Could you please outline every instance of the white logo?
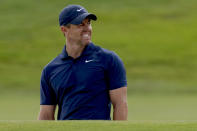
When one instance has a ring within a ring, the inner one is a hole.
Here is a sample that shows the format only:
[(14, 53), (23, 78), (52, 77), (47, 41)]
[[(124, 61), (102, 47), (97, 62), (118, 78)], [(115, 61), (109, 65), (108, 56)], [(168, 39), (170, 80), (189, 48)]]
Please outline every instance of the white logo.
[(79, 12), (83, 9), (83, 8), (79, 9), (76, 10)]
[(94, 60), (85, 60), (85, 64), (86, 63), (93, 61)]

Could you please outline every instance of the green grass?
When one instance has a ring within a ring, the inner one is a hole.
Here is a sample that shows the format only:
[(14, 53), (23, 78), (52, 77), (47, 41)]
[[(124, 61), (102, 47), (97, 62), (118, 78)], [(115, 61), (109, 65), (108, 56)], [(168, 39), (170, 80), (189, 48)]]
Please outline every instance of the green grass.
[(93, 131), (91, 130), (98, 131), (102, 130), (113, 131), (121, 131), (119, 130), (130, 131), (132, 130), (137, 131), (195, 131), (197, 127), (197, 122), (189, 122), (185, 121), (179, 122), (174, 122), (172, 121), (168, 122), (144, 121), (140, 122), (138, 121), (120, 122), (100, 121), (72, 121), (56, 122), (44, 121), (46, 122), (30, 121), (13, 121), (9, 122), (3, 121), (4, 122), (0, 122), (0, 129), (2, 129), (2, 131), (13, 131), (11, 130), (18, 131), (22, 131), (24, 130), (33, 131), (37, 130), (42, 131), (42, 130), (53, 131), (65, 130), (70, 131), (70, 130), (75, 131), (79, 131), (77, 130), (84, 131)]
[(1, 27), (0, 36), (0, 90), (14, 89), (21, 90), (37, 90), (39, 86), (39, 81), (42, 68), (62, 50), (65, 41), (58, 27), (58, 14), (65, 5), (73, 3), (82, 5), (98, 16), (98, 21), (93, 22), (93, 42), (105, 48), (116, 51), (123, 60), (126, 66), (129, 90), (129, 92), (170, 92), (177, 93), (182, 92), (192, 93), (197, 92), (196, 84), (197, 70), (197, 51), (196, 36), (197, 32), (195, 28), (197, 26), (196, 7), (197, 2), (194, 0), (184, 1), (186, 0), (142, 0), (138, 1), (132, 0), (125, 0), (123, 1), (113, 0), (103, 1), (105, 0), (95, 1), (88, 0), (84, 1), (74, 0), (76, 1), (50, 1), (44, 0), (40, 1), (30, 0), (18, 0), (14, 1), (10, 0), (2, 0), (0, 6), (0, 29)]
[[(160, 94), (151, 94), (145, 93), (147, 94), (132, 94), (128, 95), (128, 102), (129, 110), (128, 119), (129, 121), (133, 121), (137, 120), (142, 121), (146, 120), (149, 121), (178, 121), (182, 120), (187, 121), (191, 121), (196, 120), (197, 116), (196, 109), (197, 111), (197, 106), (196, 102), (197, 96), (195, 95), (182, 95), (164, 94), (166, 95)], [(30, 92), (28, 93), (24, 92), (20, 92), (14, 91), (16, 92), (5, 93), (1, 94), (0, 99), (1, 106), (0, 111), (0, 120), (36, 120), (39, 112), (39, 92)]]

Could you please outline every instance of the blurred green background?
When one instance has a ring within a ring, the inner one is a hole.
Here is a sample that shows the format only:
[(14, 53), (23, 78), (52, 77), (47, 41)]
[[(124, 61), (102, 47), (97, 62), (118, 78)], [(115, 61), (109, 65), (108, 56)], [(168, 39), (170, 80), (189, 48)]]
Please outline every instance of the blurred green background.
[(45, 65), (60, 53), (65, 43), (65, 39), (60, 31), (58, 24), (58, 16), (61, 10), (68, 4), (79, 4), (85, 7), (88, 11), (97, 14), (98, 21), (92, 22), (93, 30), (93, 42), (100, 46), (116, 52), (123, 60), (127, 71), (128, 87), (129, 120), (197, 120), (197, 52), (197, 15), (196, 0), (121, 0), (101, 0), (97, 1), (89, 0), (60, 0), (56, 1), (52, 0), (0, 0), (0, 120), (33, 120), (37, 119), (39, 108), (39, 91), (41, 71)]

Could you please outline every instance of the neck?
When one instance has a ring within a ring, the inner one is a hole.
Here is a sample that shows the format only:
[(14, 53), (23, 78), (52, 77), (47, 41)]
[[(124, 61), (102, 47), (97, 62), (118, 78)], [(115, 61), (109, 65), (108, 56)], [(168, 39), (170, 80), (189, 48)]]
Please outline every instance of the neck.
[(83, 45), (75, 43), (69, 43), (67, 40), (66, 45), (66, 50), (68, 54), (68, 56), (70, 56), (75, 59), (80, 56), (82, 52), (85, 47), (85, 45)]

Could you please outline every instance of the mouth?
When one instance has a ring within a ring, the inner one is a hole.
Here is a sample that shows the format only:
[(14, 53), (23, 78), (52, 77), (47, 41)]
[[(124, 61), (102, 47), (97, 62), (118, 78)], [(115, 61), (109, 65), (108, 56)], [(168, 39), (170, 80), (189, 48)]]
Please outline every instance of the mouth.
[(91, 35), (90, 37), (90, 33), (83, 33), (82, 36), (82, 38), (86, 39), (90, 39)]

